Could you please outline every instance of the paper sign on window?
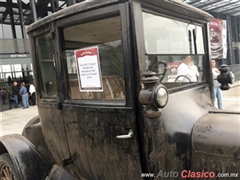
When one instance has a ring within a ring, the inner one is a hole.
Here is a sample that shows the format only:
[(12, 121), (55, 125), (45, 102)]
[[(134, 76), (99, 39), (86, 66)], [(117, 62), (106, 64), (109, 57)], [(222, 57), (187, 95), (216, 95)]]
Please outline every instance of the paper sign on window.
[(79, 83), (79, 87), (81, 92), (86, 92), (86, 91), (90, 92), (99, 91), (103, 91), (102, 79), (100, 66), (99, 55), (98, 47), (92, 47), (90, 48), (82, 49), (74, 51), (75, 55), (75, 58), (77, 66), (78, 77)]

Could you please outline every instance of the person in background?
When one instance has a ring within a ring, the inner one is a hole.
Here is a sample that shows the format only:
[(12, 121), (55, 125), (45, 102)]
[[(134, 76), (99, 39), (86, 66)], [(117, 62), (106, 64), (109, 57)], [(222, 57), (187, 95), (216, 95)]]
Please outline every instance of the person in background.
[(29, 107), (28, 98), (28, 94), (26, 86), (25, 88), (25, 84), (23, 81), (21, 84), (20, 94), (21, 93), (23, 105), (24, 105), (23, 109), (25, 109)]
[(178, 79), (178, 81), (185, 82), (197, 82), (197, 80), (196, 76), (192, 70), (190, 66), (191, 66), (192, 60), (191, 56), (187, 55), (188, 56), (182, 56), (182, 62), (178, 68), (177, 71), (177, 76), (181, 76)]
[(15, 103), (15, 108), (18, 108), (19, 106), (18, 98), (20, 91), (19, 87), (18, 86), (17, 82), (14, 82), (13, 85), (12, 89), (13, 93), (13, 95)]
[(36, 105), (36, 99), (35, 92), (35, 88), (33, 84), (33, 83), (30, 82), (29, 92), (31, 97), (32, 103), (32, 105)]
[(220, 88), (221, 84), (217, 81), (217, 77), (220, 73), (220, 72), (216, 67), (215, 69), (216, 62), (213, 58), (211, 61), (212, 67), (213, 79), (214, 95), (215, 101), (217, 98), (218, 109), (222, 109), (222, 93)]
[(6, 92), (4, 88), (1, 88), (0, 93), (3, 104), (6, 104), (6, 101), (5, 103), (6, 99)]
[(195, 65), (194, 64), (193, 60), (191, 60), (190, 65), (190, 67), (197, 79), (198, 81), (199, 77), (200, 74), (199, 74), (197, 66)]

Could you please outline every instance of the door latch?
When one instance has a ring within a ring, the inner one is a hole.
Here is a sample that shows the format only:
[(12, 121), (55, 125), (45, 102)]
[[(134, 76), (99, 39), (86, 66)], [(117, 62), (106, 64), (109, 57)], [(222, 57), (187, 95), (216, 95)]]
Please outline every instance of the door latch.
[(121, 139), (126, 139), (134, 137), (133, 136), (133, 131), (130, 129), (128, 134), (126, 135), (120, 135), (116, 136), (116, 138)]

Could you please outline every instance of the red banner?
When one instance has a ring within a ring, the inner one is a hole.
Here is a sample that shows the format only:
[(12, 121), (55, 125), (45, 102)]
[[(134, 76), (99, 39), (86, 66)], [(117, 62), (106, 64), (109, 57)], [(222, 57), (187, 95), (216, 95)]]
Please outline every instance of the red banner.
[(209, 23), (210, 39), (211, 57), (211, 58), (216, 59), (225, 59), (226, 57), (227, 46), (226, 35), (226, 21), (221, 19), (215, 19)]

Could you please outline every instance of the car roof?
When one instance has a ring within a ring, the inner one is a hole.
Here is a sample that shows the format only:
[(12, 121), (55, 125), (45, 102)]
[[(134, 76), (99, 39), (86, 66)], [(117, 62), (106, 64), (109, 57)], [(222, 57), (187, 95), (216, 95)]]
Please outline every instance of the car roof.
[[(103, 0), (85, 0), (85, 1), (78, 3), (58, 11), (43, 18), (33, 23), (27, 28), (27, 32), (29, 32), (43, 25), (74, 14), (88, 10), (92, 9), (96, 9), (102, 7), (111, 6), (109, 5), (125, 2), (130, 2), (133, 0), (107, 0), (109, 1)], [(139, 0), (139, 2), (156, 7), (170, 11), (183, 16), (189, 17), (193, 19), (207, 22), (211, 21), (213, 18), (213, 16), (206, 12), (202, 10), (183, 2), (180, 0), (157, 0), (159, 1), (153, 0)]]

